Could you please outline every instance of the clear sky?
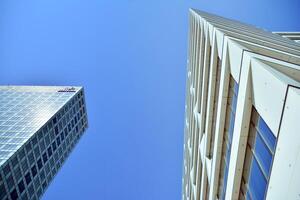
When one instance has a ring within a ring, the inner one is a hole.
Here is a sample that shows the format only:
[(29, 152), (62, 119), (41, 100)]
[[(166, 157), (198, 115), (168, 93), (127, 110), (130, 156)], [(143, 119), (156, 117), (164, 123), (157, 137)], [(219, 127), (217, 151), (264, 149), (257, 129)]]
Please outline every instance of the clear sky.
[(294, 0), (180, 0), (140, 1), (136, 0), (104, 1), (96, 0), (0, 0), (0, 84), (53, 85), (81, 85), (85, 87), (89, 124), (89, 128), (44, 195), (45, 200), (87, 199), (120, 200), (175, 200), (181, 198), (181, 187), (183, 144), (183, 135), (188, 22), (188, 8), (192, 7), (249, 23), (273, 31), (300, 31), (300, 0)]

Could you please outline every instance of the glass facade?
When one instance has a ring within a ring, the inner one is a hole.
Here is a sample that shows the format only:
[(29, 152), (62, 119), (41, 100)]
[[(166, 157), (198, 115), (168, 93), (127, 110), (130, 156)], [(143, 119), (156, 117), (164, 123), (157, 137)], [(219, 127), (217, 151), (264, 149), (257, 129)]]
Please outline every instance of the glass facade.
[(0, 89), (0, 199), (8, 199), (12, 200), (19, 199), (39, 199), (42, 195), (53, 178), (87, 127), (87, 119), (83, 89), (80, 87), (67, 88), (63, 87), (57, 87), (15, 86), (1, 86)]
[(256, 200), (265, 199), (267, 185), (270, 175), (272, 160), (274, 155), (276, 139), (274, 135), (268, 126), (265, 122), (259, 115), (253, 106), (251, 117), (250, 128), (247, 145), (245, 161), (244, 165), (242, 181), (241, 182), (240, 199), (251, 199)]
[(221, 200), (225, 199), (226, 189), (228, 174), (229, 165), (231, 150), (232, 141), (234, 126), (236, 109), (238, 92), (238, 85), (231, 75), (230, 77), (229, 88), (228, 100), (227, 103), (226, 115), (225, 128), (223, 136), (222, 154), (221, 161), (221, 169), (219, 181), (219, 185), (218, 196), (220, 200)]

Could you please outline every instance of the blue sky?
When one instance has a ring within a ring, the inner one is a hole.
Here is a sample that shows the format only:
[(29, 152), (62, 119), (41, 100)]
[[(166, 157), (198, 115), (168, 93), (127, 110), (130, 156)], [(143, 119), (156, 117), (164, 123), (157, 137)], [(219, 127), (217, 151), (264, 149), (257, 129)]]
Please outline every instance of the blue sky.
[(89, 122), (89, 128), (73, 152), (44, 195), (45, 200), (59, 199), (150, 200), (181, 199), (181, 187), (183, 144), (183, 133), (188, 24), (188, 8), (192, 7), (242, 21), (273, 31), (300, 31), (300, 2), (296, 0), (256, 0), (242, 1), (238, 0), (158, 1), (150, 1), (124, 0), (120, 1), (82, 0), (1, 0), (0, 5), (0, 84), (51, 85), (81, 85), (85, 87)]

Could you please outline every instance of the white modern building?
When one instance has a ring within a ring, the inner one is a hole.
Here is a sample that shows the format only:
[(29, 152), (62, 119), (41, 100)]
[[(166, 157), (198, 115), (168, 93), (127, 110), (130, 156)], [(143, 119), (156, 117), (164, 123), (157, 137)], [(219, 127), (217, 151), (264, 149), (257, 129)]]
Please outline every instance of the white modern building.
[(272, 200), (293, 199), (300, 199), (300, 56), (300, 43), (298, 43), (300, 33), (289, 33), (285, 32), (271, 33), (253, 26), (200, 11), (191, 9), (190, 14), (189, 47), (189, 54), (187, 74), (185, 115), (185, 136), (182, 199), (197, 200), (234, 199), (267, 199)]

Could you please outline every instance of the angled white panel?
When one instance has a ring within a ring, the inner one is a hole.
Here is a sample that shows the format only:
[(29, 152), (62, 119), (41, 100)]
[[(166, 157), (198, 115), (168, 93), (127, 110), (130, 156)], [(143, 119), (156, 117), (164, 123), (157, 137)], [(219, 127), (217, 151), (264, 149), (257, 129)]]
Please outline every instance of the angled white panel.
[(299, 171), (300, 167), (300, 125), (299, 121), (300, 117), (300, 89), (297, 88), (289, 87), (287, 95), (286, 102), (283, 113), (282, 121), (277, 142), (276, 150), (271, 173), (268, 190), (267, 197), (268, 200), (275, 200), (290, 199), (292, 200), (300, 198), (300, 175)]
[(230, 66), (230, 70), (232, 75), (236, 81), (238, 84), (239, 82), (239, 78), (241, 63), (243, 51), (246, 48), (244, 47), (243, 47), (237, 43), (229, 39), (225, 36), (226, 39), (224, 40), (227, 40), (227, 44), (229, 59)]
[(213, 44), (213, 31), (214, 29), (212, 25), (210, 23), (208, 26), (209, 30), (210, 42), (211, 47)]
[(219, 57), (222, 58), (223, 47), (223, 43), (224, 33), (223, 33), (217, 29), (215, 29), (215, 32), (217, 44), (217, 48)]
[(280, 118), (283, 106), (287, 87), (287, 83), (283, 82), (270, 67), (261, 62), (256, 59), (252, 59), (252, 74), (253, 96), (253, 103), (255, 107), (260, 115), (266, 122), (276, 137), (277, 137), (278, 130), (279, 126)]

